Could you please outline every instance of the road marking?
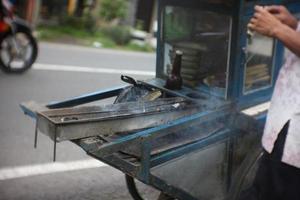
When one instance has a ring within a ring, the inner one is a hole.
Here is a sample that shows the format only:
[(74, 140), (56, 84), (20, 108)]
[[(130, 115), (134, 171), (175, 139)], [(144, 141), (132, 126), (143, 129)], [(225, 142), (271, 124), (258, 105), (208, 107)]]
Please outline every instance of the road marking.
[(117, 74), (125, 74), (136, 75), (151, 76), (155, 76), (155, 72), (151, 71), (133, 70), (120, 69), (104, 68), (100, 68), (84, 67), (80, 66), (64, 65), (48, 64), (36, 63), (33, 65), (33, 69), (38, 70), (56, 71), (75, 72), (97, 73)]
[(21, 178), (40, 175), (51, 174), (55, 173), (72, 171), (96, 168), (109, 166), (97, 160), (93, 159), (87, 159), (89, 160), (84, 160), (65, 162), (61, 162), (49, 163), (33, 165), (23, 166), (4, 168), (0, 169), (0, 181), (8, 180), (12, 179)]

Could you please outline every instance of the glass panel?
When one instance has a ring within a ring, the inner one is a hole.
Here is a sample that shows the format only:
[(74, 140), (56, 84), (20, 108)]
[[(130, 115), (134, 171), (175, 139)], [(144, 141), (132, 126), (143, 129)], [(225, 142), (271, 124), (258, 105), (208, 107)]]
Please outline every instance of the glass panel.
[(198, 87), (206, 90), (210, 92), (213, 90), (220, 93), (224, 96), (226, 92), (227, 82), (227, 73), (229, 44), (231, 27), (231, 17), (214, 12), (197, 10), (197, 9), (168, 6), (165, 8), (164, 19), (164, 30), (163, 34), (164, 42), (164, 72), (167, 76), (171, 69), (175, 51), (179, 50), (183, 52), (181, 74), (185, 85), (191, 87)]
[(250, 33), (247, 40), (246, 55), (245, 71), (244, 92), (245, 93), (253, 91), (271, 86), (272, 82), (273, 62), (274, 50), (274, 46), (275, 40), (271, 38), (266, 37), (256, 33)]

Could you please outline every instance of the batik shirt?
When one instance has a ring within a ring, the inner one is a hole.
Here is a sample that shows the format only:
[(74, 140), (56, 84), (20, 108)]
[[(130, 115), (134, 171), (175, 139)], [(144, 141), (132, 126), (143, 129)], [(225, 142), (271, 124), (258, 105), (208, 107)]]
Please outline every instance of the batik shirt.
[[(300, 58), (291, 52), (287, 50), (284, 64), (281, 69), (277, 80), (271, 102), (271, 105), (268, 114), (265, 128), (264, 133), (262, 140), (263, 146), (270, 154), (274, 148), (274, 144), (281, 130), (286, 123), (290, 120), (288, 132), (285, 144), (283, 153), (282, 162), (298, 168), (300, 168)], [(300, 22), (296, 31), (300, 32)]]

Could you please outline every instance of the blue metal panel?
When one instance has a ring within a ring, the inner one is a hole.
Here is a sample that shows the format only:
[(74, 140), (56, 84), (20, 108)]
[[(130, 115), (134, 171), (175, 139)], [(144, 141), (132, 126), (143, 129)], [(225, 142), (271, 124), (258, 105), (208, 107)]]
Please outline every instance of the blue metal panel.
[(207, 138), (200, 140), (194, 143), (183, 146), (162, 154), (155, 157), (151, 160), (151, 167), (153, 167), (161, 164), (173, 159), (189, 153), (196, 150), (206, 147), (212, 144), (220, 142), (228, 138), (228, 137), (233, 136), (233, 131), (229, 129), (225, 129), (225, 130), (219, 132), (212, 135)]
[(298, 1), (300, 0), (277, 0), (281, 3), (287, 5), (297, 5), (298, 3), (298, 6), (300, 2)]
[(290, 11), (295, 14), (300, 12), (300, 3), (298, 0), (296, 1), (291, 1), (286, 3), (284, 0), (284, 5), (288, 7), (289, 11)]
[[(163, 7), (160, 2), (158, 5), (158, 24), (157, 41), (156, 59), (156, 77), (159, 78), (164, 78), (163, 69), (163, 32), (163, 24), (164, 16)], [(161, 2), (161, 1), (162, 0), (158, 1)]]
[(237, 100), (238, 96), (238, 91), (239, 87), (237, 83), (238, 83), (240, 77), (239, 76), (239, 71), (241, 60), (240, 61), (241, 53), (241, 47), (240, 49), (241, 43), (241, 32), (242, 30), (240, 28), (242, 24), (241, 17), (240, 17), (243, 10), (244, 1), (240, 0), (238, 5), (236, 5), (233, 16), (232, 40), (230, 55), (229, 78), (228, 95), (228, 99), (234, 102)]

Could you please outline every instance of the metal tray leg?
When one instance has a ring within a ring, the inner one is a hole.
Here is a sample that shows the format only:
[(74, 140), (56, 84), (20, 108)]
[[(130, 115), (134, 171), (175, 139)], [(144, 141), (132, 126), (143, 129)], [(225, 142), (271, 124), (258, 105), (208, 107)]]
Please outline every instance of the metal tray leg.
[(34, 142), (34, 148), (36, 149), (37, 148), (37, 144), (38, 132), (38, 119), (36, 119), (35, 129)]
[(57, 138), (56, 127), (55, 129), (54, 139), (54, 143), (53, 156), (53, 162), (57, 161), (56, 160), (56, 152)]

